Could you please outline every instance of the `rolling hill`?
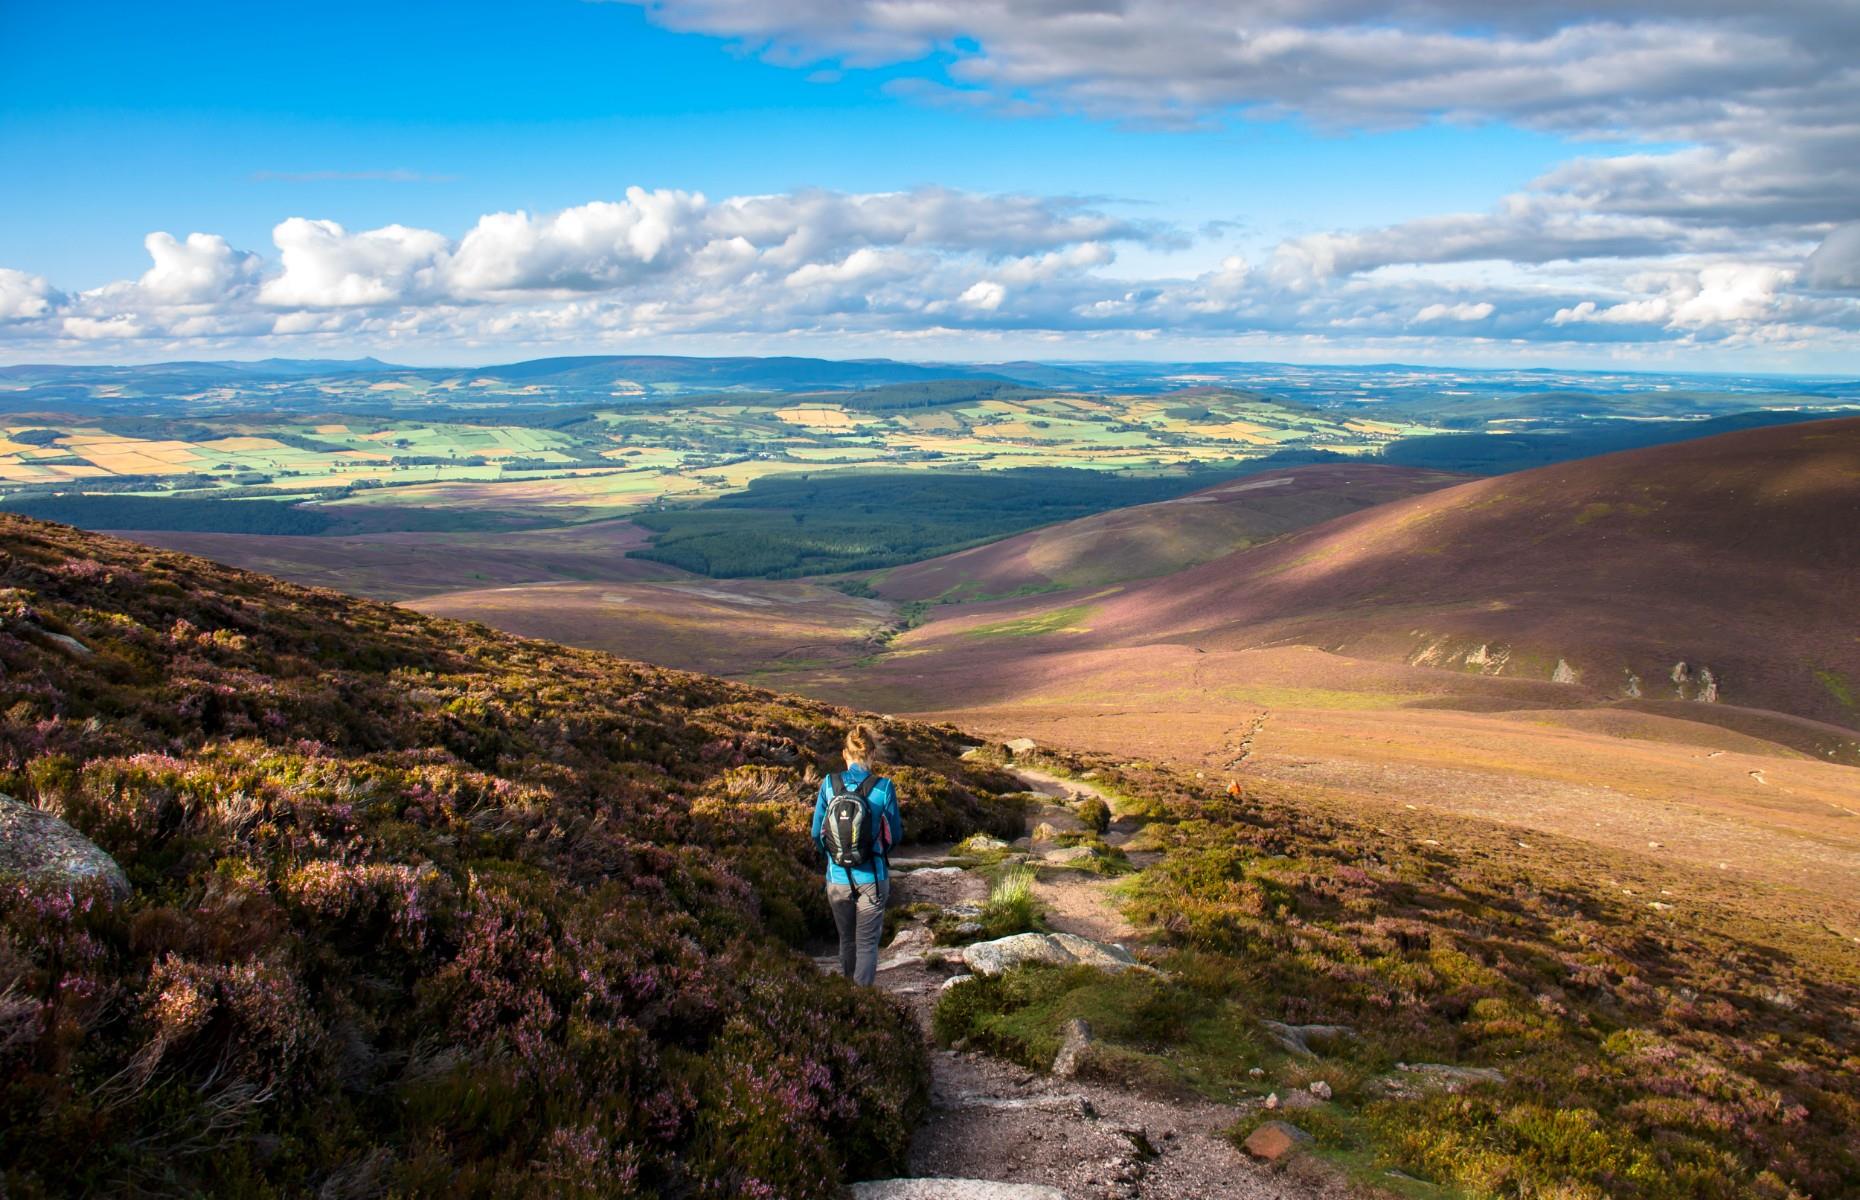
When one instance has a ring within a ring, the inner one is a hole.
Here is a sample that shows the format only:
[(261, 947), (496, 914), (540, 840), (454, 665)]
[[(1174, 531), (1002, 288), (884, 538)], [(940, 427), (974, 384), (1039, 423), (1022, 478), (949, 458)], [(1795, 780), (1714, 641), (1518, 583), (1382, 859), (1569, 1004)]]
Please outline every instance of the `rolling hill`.
[[(1860, 582), (1860, 420), (1844, 419), (1754, 430), (1464, 483), (1370, 508), (1164, 577), (972, 604), (936, 606), (871, 662), (777, 675), (786, 688), (1007, 737), (1167, 763), (1239, 782), (1267, 780), (1321, 790), (1363, 809), (1465, 814), (1648, 858), (1674, 860), (1815, 897), (1842, 893), (1860, 864), (1860, 716), (1853, 707), (1860, 662), (1852, 599)], [(1860, 929), (1860, 906), (1840, 901), (1842, 928)]]
[[(821, 975), (799, 946), (831, 929), (803, 796), (836, 753), (852, 714), (808, 701), (500, 634), (24, 518), (0, 515), (0, 792), (70, 823), (121, 864), (128, 894), (117, 899), (8, 869), (0, 897), (0, 1187), (10, 1195), (794, 1196), (833, 1197), (847, 1168), (868, 1173), (900, 1161), (926, 1097), (929, 1067), (917, 1028), (882, 996)], [(1017, 783), (984, 764), (961, 762), (954, 732), (892, 723), (907, 828), (927, 841), (1021, 828)], [(822, 1023), (835, 1028), (836, 1047), (815, 1052)], [(22, 859), (9, 823), (5, 864)]]
[(1093, 640), (1185, 640), (1207, 649), (1294, 642), (1354, 655), (1580, 685), (1607, 697), (1729, 702), (1860, 728), (1860, 642), (1854, 626), (1854, 597), (1860, 590), (1860, 418), (1752, 430), (1475, 481), (1347, 516), (1278, 543), (1127, 590), (1093, 607)]
[[(23, 518), (0, 516), (0, 788), (85, 833), (124, 868), (126, 895), (8, 875), (0, 899), (0, 1179), (10, 1195), (261, 1195), (841, 1197), (843, 1179), (894, 1170), (929, 1099), (931, 1055), (905, 1006), (821, 973), (797, 948), (828, 927), (800, 791), (828, 761), (854, 714), (812, 701), (491, 632)], [(1323, 1153), (1376, 1187), (1399, 1168), (1417, 1196), (1483, 1195), (1501, 1178), (1521, 1194), (1834, 1197), (1852, 1190), (1856, 989), (1846, 897), (1812, 877), (1808, 899), (1746, 875), (1747, 839), (1734, 872), (1644, 861), (1479, 817), (1360, 807), (1333, 780), (1263, 781), (1147, 764), (1118, 754), (1034, 756), (1039, 768), (1094, 780), (1116, 804), (1115, 839), (1077, 847), (1126, 877), (1115, 891), (1158, 972), (1041, 968), (929, 992), (933, 1035), (971, 1070), (1003, 1057), (1023, 1084), (1052, 1060), (1053, 1026), (1082, 1010), (1095, 1022), (1094, 1066), (1060, 1087), (1136, 1095), (1164, 1122), (1184, 1095), (1219, 1098), (1244, 1137), (1271, 1101), (1322, 1077), (1333, 1094), (1298, 1111)], [(957, 731), (885, 717), (908, 831), (926, 843), (1029, 824), (998, 746), (973, 753)], [(1721, 733), (1686, 745), (1736, 769), (1844, 771)], [(1301, 1055), (1277, 1050), (1275, 1022), (1348, 1024), (1352, 1037)], [(1116, 648), (1132, 676), (1192, 678), (1197, 652), (1178, 645), (1174, 661)], [(1477, 1079), (1467, 1091), (1406, 1086), (1396, 1059)], [(1035, 1100), (1012, 1082), (980, 1098), (983, 1121)], [(1492, 696), (1524, 700), (1551, 682), (1470, 676)], [(1385, 782), (1404, 767), (1382, 728), (1371, 733)], [(1275, 1182), (1228, 1147), (1233, 1178)], [(1044, 865), (1057, 887), (1095, 877)]]
[(1265, 472), (1217, 484), (1174, 499), (1122, 508), (1038, 529), (946, 556), (895, 568), (869, 579), (874, 592), (890, 600), (955, 602), (1026, 593), (1091, 587), (1168, 574), (1341, 515), (1461, 481), (1461, 477), (1439, 472), (1351, 462), (1315, 465)]

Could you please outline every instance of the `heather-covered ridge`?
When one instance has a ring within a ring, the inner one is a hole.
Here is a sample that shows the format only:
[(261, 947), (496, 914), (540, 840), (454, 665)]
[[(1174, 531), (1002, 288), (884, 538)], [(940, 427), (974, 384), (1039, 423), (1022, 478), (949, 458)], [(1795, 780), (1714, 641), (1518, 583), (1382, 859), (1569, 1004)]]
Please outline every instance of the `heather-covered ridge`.
[[(1119, 886), (1123, 915), (1150, 936), (1163, 976), (1036, 966), (946, 992), (935, 1016), (939, 1035), (1031, 1067), (1052, 1062), (1069, 1018), (1086, 1017), (1097, 1034), (1080, 1077), (1181, 1088), (1230, 1100), (1242, 1110), (1236, 1142), (1266, 1120), (1286, 1116), (1315, 1136), (1318, 1153), (1349, 1171), (1374, 1194), (1432, 1200), (1553, 1197), (1559, 1200), (1834, 1200), (1860, 1189), (1860, 970), (1853, 941), (1810, 924), (1724, 904), (1723, 884), (1706, 872), (1652, 864), (1574, 841), (1441, 814), (1384, 810), (1367, 816), (1359, 803), (1245, 777), (1242, 787), (1151, 763), (1091, 754), (1044, 753), (1035, 761), (1113, 798), (1125, 850), (1153, 860)], [(1486, 1072), (1494, 1081), (1463, 1088), (1426, 1085), (1401, 1063)], [(1298, 1053), (1275, 1042), (1272, 1021), (1325, 1033)], [(1270, 1093), (1305, 1102), (1276, 1112), (1261, 1102)]]
[[(793, 947), (828, 925), (799, 791), (831, 757), (852, 714), (842, 709), (460, 625), (30, 520), (0, 516), (0, 790), (60, 815), (117, 857), (135, 888), (121, 905), (8, 880), (0, 897), (0, 1186), (13, 1197), (86, 1193), (810, 1196), (897, 1165), (926, 1097), (925, 1051), (912, 1023), (890, 1000), (820, 975)], [(894, 724), (907, 824), (925, 840), (1020, 826), (1011, 778), (962, 761), (949, 731)]]

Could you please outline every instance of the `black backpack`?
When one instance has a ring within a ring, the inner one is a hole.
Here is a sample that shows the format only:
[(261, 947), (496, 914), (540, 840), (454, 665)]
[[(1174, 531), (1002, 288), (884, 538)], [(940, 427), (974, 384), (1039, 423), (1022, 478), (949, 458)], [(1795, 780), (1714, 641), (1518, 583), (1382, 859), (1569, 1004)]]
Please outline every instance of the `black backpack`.
[(870, 799), (871, 793), (882, 780), (876, 773), (869, 773), (858, 785), (849, 789), (843, 774), (835, 774), (828, 777), (830, 793), (822, 826), (822, 842), (828, 857), (835, 864), (845, 868), (861, 866), (872, 859), (875, 836)]

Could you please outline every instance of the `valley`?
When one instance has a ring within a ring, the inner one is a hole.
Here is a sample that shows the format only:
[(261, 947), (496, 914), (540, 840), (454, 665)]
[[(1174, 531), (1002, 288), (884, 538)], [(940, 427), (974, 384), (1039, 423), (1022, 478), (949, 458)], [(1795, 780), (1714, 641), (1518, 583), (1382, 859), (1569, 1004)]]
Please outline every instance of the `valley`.
[[(190, 479), (189, 488), (88, 492), (97, 504), (267, 506), (321, 523), (313, 533), (178, 517), (120, 542), (4, 515), (14, 599), (0, 642), (12, 692), (13, 782), (120, 854), (143, 906), (173, 855), (225, 854), (295, 922), (268, 954), (375, 955), (318, 922), (389, 900), (331, 899), (273, 863), (267, 827), (232, 815), (181, 818), (189, 843), (133, 815), (175, 789), (220, 788), (227, 769), (296, 815), (300, 856), (343, 829), (367, 862), (339, 893), (373, 897), (391, 870), (441, 915), (420, 944), (380, 943), (390, 980), (484, 954), (456, 897), (531, 907), (571, 933), (554, 951), (597, 973), (621, 969), (588, 948), (605, 878), (668, 878), (681, 899), (639, 909), (640, 931), (697, 910), (692, 932), (733, 930), (677, 988), (715, 988), (732, 1017), (687, 1060), (653, 1001), (616, 994), (602, 1029), (638, 1019), (656, 1042), (627, 1085), (666, 1096), (665, 1061), (705, 1081), (690, 1111), (721, 1121), (736, 1055), (780, 1057), (794, 1036), (745, 1017), (745, 972), (769, 972), (780, 1013), (844, 1011), (838, 983), (794, 970), (827, 927), (795, 797), (830, 766), (833, 733), (863, 710), (897, 734), (911, 843), (899, 864), (904, 898), (879, 982), (891, 1000), (847, 1017), (909, 1076), (842, 1075), (892, 1122), (869, 1135), (899, 1173), (1012, 1180), (1094, 1196), (1227, 1194), (1463, 1200), (1494, 1195), (1492, 1176), (1599, 1198), (1626, 1172), (1666, 1181), (1634, 1195), (1820, 1197), (1860, 1171), (1838, 1134), (1855, 1107), (1834, 1050), (1860, 1017), (1860, 720), (1851, 600), (1860, 579), (1860, 419), (1793, 417), (1485, 477), (1395, 461), (1432, 435), (1303, 449), (1124, 462), (1073, 441), (1037, 465), (913, 460), (889, 425), (842, 471), (787, 448), (734, 477), (682, 462), (620, 469), (651, 485), (623, 504), (611, 471), (575, 466), (351, 486), (348, 458), (304, 488)], [(760, 1156), (642, 1114), (620, 1133), (653, 1187), (733, 1195), (749, 1163), (802, 1195), (827, 1195), (849, 1143), (810, 1140), (807, 1161)], [(572, 995), (506, 964), (483, 987), (552, 1017), (498, 1016), (515, 1052), (563, 1071), (582, 1054)], [(1030, 966), (953, 985), (974, 947), (1050, 933), (1126, 944), (1142, 970)], [(346, 826), (320, 792), (273, 794), (329, 752), (400, 797)], [(796, 438), (837, 437), (844, 397), (698, 403), (737, 424), (805, 419)], [(332, 1045), (359, 1004), (391, 1045), (403, 1001), (319, 992), (301, 1027)], [(171, 970), (138, 954), (208, 955), (202, 932), (128, 935), (96, 926), (134, 979)], [(479, 1195), (516, 1172), (457, 1114), (417, 1128), (466, 1156)], [(1277, 1175), (1237, 1149), (1279, 1114), (1314, 1132), (1316, 1151)], [(1662, 1073), (1674, 1053), (1742, 1096), (1777, 1095), (1725, 1121), (1710, 1088)], [(478, 983), (406, 988), (435, 1020), (466, 1021)], [(1298, 1053), (1260, 1032), (1281, 1021), (1349, 1028), (1351, 1041)], [(903, 409), (969, 421), (981, 405), (1055, 405), (992, 382), (988, 399)], [(1090, 401), (1184, 422), (1181, 397), (1127, 392)], [(1579, 1149), (1536, 1130), (1546, 1092), (1584, 1125)], [(1084, 1015), (1092, 1032), (1077, 1078), (1052, 1073), (1054, 1051)], [(427, 1096), (424, 1067), (371, 1067), (383, 1096)], [(159, 731), (181, 750), (159, 778), (125, 752)], [(64, 747), (132, 781), (115, 801), (94, 764), (74, 784), (57, 767)], [(151, 1170), (131, 1145), (88, 1176), (120, 1182)], [(1486, 435), (1538, 457), (1575, 441), (1546, 433)], [(445, 1078), (515, 1096), (530, 1086), (461, 1067)], [(435, 1170), (431, 1154), (396, 1141), (397, 1179)], [(1175, 1145), (1131, 1139), (1118, 1121), (1179, 1125)], [(1401, 1073), (1414, 1062), (1478, 1086), (1418, 1087)], [(99, 1061), (158, 1053), (117, 1029)], [(187, 1167), (189, 1178), (252, 1179), (231, 1160)], [(331, 1177), (320, 1150), (291, 1151), (303, 1171)], [(330, 1081), (336, 1068), (292, 1061), (297, 1078)], [(682, 1163), (696, 1160), (724, 1183), (691, 1185)], [(994, 896), (1016, 878), (1027, 891), (1019, 910)], [(160, 1045), (203, 1046), (178, 1025)]]

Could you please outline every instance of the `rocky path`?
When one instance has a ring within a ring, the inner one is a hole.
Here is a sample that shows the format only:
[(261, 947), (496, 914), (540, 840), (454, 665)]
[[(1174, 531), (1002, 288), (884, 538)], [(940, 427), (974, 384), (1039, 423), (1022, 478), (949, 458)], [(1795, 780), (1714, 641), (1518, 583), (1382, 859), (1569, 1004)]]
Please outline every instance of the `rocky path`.
[[(1239, 1106), (1149, 1096), (1120, 1088), (1032, 1071), (973, 1052), (933, 1049), (932, 1109), (912, 1142), (909, 1179), (869, 1182), (854, 1186), (855, 1200), (1306, 1200), (1341, 1193), (1318, 1178), (1255, 1164), (1221, 1135), (1245, 1113)], [(1042, 870), (1034, 888), (1049, 929), (1134, 948), (1141, 933), (1119, 914), (1108, 893), (1112, 878), (1064, 869)], [(937, 962), (927, 926), (913, 921), (902, 929), (880, 959), (878, 986), (907, 1002), (929, 1037), (931, 1017), (945, 981), (968, 970), (957, 955)], [(934, 853), (893, 861), (894, 903), (976, 904), (986, 897), (987, 883), (977, 871), (951, 866)], [(1042, 823), (1059, 832), (1081, 828), (1072, 806), (1090, 795), (1112, 801), (1091, 784), (1017, 766), (1013, 771), (1031, 791), (1048, 798), (1027, 815), (1028, 837), (1015, 844), (1038, 866), (1043, 843), (1031, 837)], [(1119, 819), (1105, 837), (1114, 846), (1128, 841), (1138, 824)]]

